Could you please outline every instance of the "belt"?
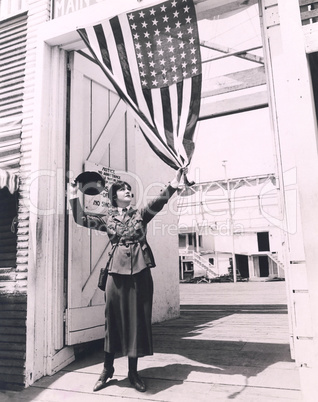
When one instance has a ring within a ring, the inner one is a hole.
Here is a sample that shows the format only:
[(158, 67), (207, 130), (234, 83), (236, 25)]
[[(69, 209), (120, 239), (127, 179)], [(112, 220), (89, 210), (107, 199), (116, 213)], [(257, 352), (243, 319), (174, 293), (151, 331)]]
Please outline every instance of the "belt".
[(138, 244), (139, 242), (138, 240), (132, 241), (128, 240), (126, 241), (121, 242), (117, 243), (120, 245), (118, 246), (124, 246), (129, 247), (129, 246), (134, 244)]

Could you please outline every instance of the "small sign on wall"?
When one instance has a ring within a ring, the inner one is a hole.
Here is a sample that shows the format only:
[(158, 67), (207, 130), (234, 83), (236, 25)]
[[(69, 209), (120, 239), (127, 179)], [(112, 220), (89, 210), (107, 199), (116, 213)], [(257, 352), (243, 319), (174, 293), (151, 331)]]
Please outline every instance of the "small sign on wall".
[(105, 180), (105, 189), (100, 194), (92, 196), (88, 195), (84, 195), (83, 206), (84, 204), (84, 211), (88, 213), (98, 214), (105, 215), (110, 205), (110, 201), (108, 197), (108, 191), (112, 184), (117, 181), (120, 180), (120, 176), (115, 174), (115, 170), (105, 166), (86, 161), (84, 167), (84, 171), (94, 171), (99, 173)]
[(53, 19), (56, 18), (69, 14), (73, 13), (82, 9), (101, 2), (105, 0), (52, 0)]

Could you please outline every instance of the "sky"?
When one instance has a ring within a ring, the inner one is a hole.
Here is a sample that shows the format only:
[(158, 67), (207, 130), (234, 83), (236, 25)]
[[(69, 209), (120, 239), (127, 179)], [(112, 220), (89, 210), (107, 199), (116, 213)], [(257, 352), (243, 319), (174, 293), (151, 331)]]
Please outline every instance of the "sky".
[[(225, 116), (198, 122), (195, 142), (196, 146), (189, 170), (189, 177), (198, 182), (224, 179), (226, 174), (228, 178), (232, 178), (270, 173), (275, 172), (275, 166), (273, 136), (271, 128), (268, 108)], [(262, 45), (258, 8), (257, 4), (241, 12), (223, 18), (210, 20), (200, 20), (199, 25), (200, 40), (235, 49), (246, 49)], [(230, 57), (203, 64), (203, 80), (212, 77), (217, 77), (237, 71), (260, 67), (260, 64), (243, 60), (237, 57)], [(213, 50), (201, 48), (202, 59), (210, 59), (222, 54)], [(250, 52), (262, 56), (262, 49)], [(222, 164), (226, 160), (226, 173)]]
[(198, 123), (197, 130), (196, 146), (189, 170), (189, 178), (193, 178), (197, 182), (202, 182), (214, 180), (220, 180), (225, 178), (225, 170), (223, 166), (223, 161), (226, 160), (226, 173), (228, 178), (234, 178), (238, 177), (271, 173), (275, 172), (274, 151), (273, 140), (270, 125), (268, 108), (201, 121)]

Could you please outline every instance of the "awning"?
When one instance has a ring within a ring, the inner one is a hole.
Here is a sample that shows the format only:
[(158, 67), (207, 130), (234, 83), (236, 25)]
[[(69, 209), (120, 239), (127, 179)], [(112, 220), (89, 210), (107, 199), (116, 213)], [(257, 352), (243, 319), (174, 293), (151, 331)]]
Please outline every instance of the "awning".
[(7, 187), (12, 194), (18, 189), (19, 181), (18, 170), (19, 172), (21, 153), (20, 154), (21, 138), (21, 119), (3, 118), (5, 119), (1, 119), (0, 128), (0, 189), (6, 187)]

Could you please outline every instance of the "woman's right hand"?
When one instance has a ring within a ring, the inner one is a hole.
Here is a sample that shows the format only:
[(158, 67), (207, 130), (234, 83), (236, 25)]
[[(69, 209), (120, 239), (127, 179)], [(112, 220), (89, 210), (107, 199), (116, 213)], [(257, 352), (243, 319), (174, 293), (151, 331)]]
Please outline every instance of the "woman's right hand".
[(77, 197), (78, 186), (78, 182), (74, 180), (70, 182), (70, 199), (73, 199)]

